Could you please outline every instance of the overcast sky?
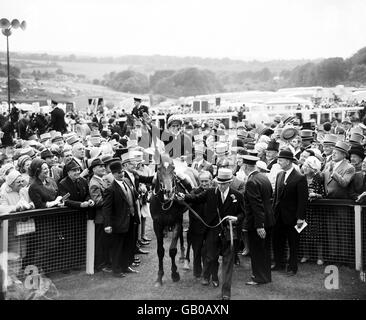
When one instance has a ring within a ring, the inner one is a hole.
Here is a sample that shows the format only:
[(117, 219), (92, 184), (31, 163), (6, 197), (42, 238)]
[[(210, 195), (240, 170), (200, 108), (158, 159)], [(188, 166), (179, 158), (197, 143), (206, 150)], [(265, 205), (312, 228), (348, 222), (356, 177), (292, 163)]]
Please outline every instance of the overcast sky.
[[(10, 39), (10, 50), (26, 52), (68, 53), (118, 56), (126, 54), (136, 54), (147, 55), (154, 54), (183, 56), (226, 57), (250, 60), (322, 58), (338, 56), (347, 58), (366, 45), (365, 31), (366, 27), (366, 0), (196, 0), (29, 0), (11, 0), (0, 3), (0, 18), (27, 20), (27, 31), (15, 30)], [(0, 51), (6, 51), (5, 37), (0, 37)]]

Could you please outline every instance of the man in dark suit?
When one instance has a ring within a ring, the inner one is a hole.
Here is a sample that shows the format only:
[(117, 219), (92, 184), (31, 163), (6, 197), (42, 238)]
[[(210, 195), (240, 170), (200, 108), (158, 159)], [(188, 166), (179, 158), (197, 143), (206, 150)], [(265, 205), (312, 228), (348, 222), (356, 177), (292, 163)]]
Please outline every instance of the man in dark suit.
[(136, 272), (130, 266), (131, 248), (134, 248), (133, 243), (134, 245), (134, 225), (138, 219), (137, 212), (137, 208), (134, 194), (130, 187), (124, 178), (124, 172), (120, 161), (111, 162), (110, 169), (114, 177), (114, 180), (112, 184), (105, 192), (103, 207), (104, 225), (104, 231), (111, 235), (111, 255), (113, 276), (121, 278), (124, 277), (126, 272)]
[[(217, 182), (219, 187), (208, 189), (197, 195), (185, 194), (187, 195), (180, 195), (181, 199), (185, 199), (190, 202), (197, 203), (201, 203), (205, 202), (207, 204), (206, 209), (205, 220), (208, 225), (217, 225), (225, 216), (231, 216), (234, 218), (228, 218), (236, 225), (241, 225), (244, 217), (243, 197), (242, 194), (230, 188), (230, 184), (233, 178), (232, 170), (225, 168), (220, 168), (218, 171)], [(218, 259), (221, 251), (223, 257), (222, 272), (222, 300), (230, 300), (231, 294), (231, 286), (235, 252), (235, 248), (231, 244), (231, 239), (230, 235), (229, 222), (226, 220), (217, 227), (208, 229), (206, 240), (206, 250), (203, 268), (203, 277), (202, 284), (207, 286), (212, 275), (212, 282), (215, 288), (219, 286), (218, 273)], [(234, 227), (233, 234), (233, 239), (237, 239), (237, 231)]]
[(95, 229), (95, 259), (94, 265), (97, 272), (101, 270), (105, 272), (111, 272), (110, 264), (109, 245), (109, 235), (104, 232), (104, 220), (103, 213), (104, 195), (103, 195), (105, 188), (104, 183), (102, 179), (106, 173), (105, 164), (101, 159), (97, 158), (92, 161), (89, 169), (93, 174), (89, 184), (89, 191), (91, 199), (95, 202), (95, 215), (94, 219)]
[[(88, 185), (86, 180), (80, 177), (80, 169), (77, 163), (72, 161), (66, 165), (65, 169), (67, 176), (60, 181), (59, 186), (59, 195), (64, 196), (68, 193), (70, 194), (69, 198), (65, 201), (65, 205), (69, 207), (74, 208), (85, 210), (89, 208), (94, 206), (94, 201), (90, 200), (89, 191)], [(69, 226), (70, 225), (61, 226), (60, 230), (64, 230), (62, 235), (63, 237), (62, 245), (61, 245), (65, 255), (66, 256), (75, 250), (73, 247), (75, 242), (76, 231), (77, 225)], [(71, 267), (75, 265), (75, 261), (76, 257), (69, 257), (71, 258), (65, 259), (65, 263), (67, 263), (65, 270), (66, 273)]]
[(80, 167), (76, 162), (72, 161), (66, 165), (67, 177), (62, 179), (59, 184), (59, 192), (61, 196), (65, 196), (68, 192), (70, 194), (69, 198), (65, 201), (65, 205), (69, 207), (76, 208), (83, 208), (85, 209), (94, 206), (94, 201), (90, 199), (89, 190), (88, 184), (86, 180), (80, 177)]
[[(134, 151), (132, 150), (122, 155), (122, 162), (126, 180), (129, 184), (130, 188), (133, 189), (136, 195), (136, 201), (138, 198), (138, 194), (140, 183), (146, 183), (151, 184), (154, 176), (146, 177), (138, 174), (136, 170), (137, 164), (143, 161), (143, 153), (139, 151)], [(135, 254), (147, 254), (150, 252), (142, 249), (140, 245), (146, 245), (149, 243), (141, 240), (138, 243), (138, 227), (141, 222), (140, 211), (140, 204), (137, 204), (138, 208), (137, 216), (138, 218), (134, 227), (135, 229), (134, 235), (135, 237)], [(139, 259), (132, 259), (131, 263), (139, 264)]]
[[(202, 258), (204, 254), (204, 244), (205, 238), (207, 231), (207, 227), (191, 212), (189, 212), (189, 227), (187, 235), (187, 239), (188, 243), (191, 243), (193, 252), (193, 274), (196, 279), (200, 278), (202, 274)], [(201, 171), (198, 176), (200, 184), (199, 187), (191, 191), (192, 194), (195, 195), (199, 194), (211, 187), (212, 178), (212, 174), (208, 171)], [(202, 217), (205, 215), (206, 203), (197, 203), (192, 206), (195, 211)]]
[(243, 155), (243, 162), (244, 170), (247, 177), (246, 189), (244, 195), (244, 202), (245, 216), (243, 225), (243, 229), (248, 230), (248, 238), (251, 251), (252, 281), (245, 283), (248, 285), (256, 285), (271, 282), (271, 238), (272, 228), (275, 223), (274, 214), (271, 201), (272, 195), (272, 186), (267, 176), (259, 172), (256, 167), (256, 163), (260, 158), (248, 155)]
[(65, 115), (64, 111), (60, 108), (57, 107), (57, 102), (52, 100), (51, 105), (53, 108), (51, 115), (50, 127), (53, 131), (54, 130), (61, 132), (62, 134), (66, 132), (67, 130), (67, 126), (65, 120)]
[(299, 240), (299, 233), (296, 231), (295, 226), (301, 227), (304, 221), (305, 214), (308, 198), (308, 187), (306, 177), (301, 174), (294, 168), (293, 163), (295, 159), (292, 152), (287, 150), (281, 150), (278, 157), (278, 163), (283, 171), (278, 174), (276, 180), (274, 198), (273, 202), (276, 221), (273, 238), (273, 244), (275, 264), (271, 269), (277, 271), (285, 268), (284, 257), (286, 241), (288, 242), (290, 254), (287, 272), (289, 276), (296, 274), (298, 269), (297, 265)]

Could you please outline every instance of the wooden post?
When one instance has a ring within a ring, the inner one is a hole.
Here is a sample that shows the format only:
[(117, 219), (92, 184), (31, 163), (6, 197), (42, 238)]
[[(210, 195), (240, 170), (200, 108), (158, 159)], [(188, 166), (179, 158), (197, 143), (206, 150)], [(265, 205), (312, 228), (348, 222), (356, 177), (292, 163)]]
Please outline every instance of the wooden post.
[(93, 220), (92, 220), (87, 219), (87, 239), (86, 266), (86, 273), (91, 275), (94, 274), (94, 262), (95, 242), (95, 225)]
[(0, 233), (0, 242), (1, 240), (0, 247), (0, 255), (1, 259), (0, 262), (0, 266), (3, 270), (3, 280), (2, 282), (3, 286), (2, 291), (5, 292), (7, 291), (7, 285), (8, 265), (8, 220), (3, 220), (1, 224)]
[(361, 223), (361, 209), (362, 209), (360, 205), (356, 205), (354, 206), (355, 218), (355, 267), (357, 271), (361, 271), (362, 267), (362, 252)]

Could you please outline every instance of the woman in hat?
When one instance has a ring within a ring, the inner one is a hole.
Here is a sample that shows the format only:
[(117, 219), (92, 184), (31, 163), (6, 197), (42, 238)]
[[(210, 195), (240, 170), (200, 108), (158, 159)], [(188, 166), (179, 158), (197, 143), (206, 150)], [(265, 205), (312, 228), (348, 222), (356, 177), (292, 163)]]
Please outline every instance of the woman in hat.
[[(317, 265), (323, 265), (323, 250), (324, 220), (321, 215), (315, 215), (310, 205), (306, 212), (306, 216), (305, 220), (307, 221), (309, 226), (304, 231), (304, 235), (302, 239), (304, 240), (304, 254), (301, 260), (301, 264), (307, 262), (310, 258), (310, 248), (314, 245), (317, 250)], [(319, 159), (314, 156), (309, 156), (305, 161), (302, 167), (302, 169), (307, 179), (309, 194), (309, 201), (320, 199), (325, 197), (324, 181), (320, 172), (322, 164)]]
[[(26, 201), (22, 196), (21, 192), (20, 192), (23, 187), (23, 178), (20, 172), (13, 169), (6, 177), (5, 188), (1, 191), (0, 196), (0, 201), (1, 211), (10, 212), (17, 212), (30, 209), (34, 206)], [(16, 220), (9, 220), (8, 243), (8, 251), (14, 253), (18, 254), (20, 258), (24, 258), (26, 254), (26, 235), (22, 235), (16, 236)]]
[(29, 195), (34, 204), (36, 209), (43, 208), (48, 208), (60, 205), (62, 197), (61, 196), (57, 197), (58, 189), (56, 184), (54, 180), (49, 177), (49, 169), (46, 161), (38, 158), (32, 160), (29, 170), (30, 177), (34, 179), (32, 183), (29, 188)]
[(25, 187), (26, 186), (28, 186), (30, 182), (29, 169), (30, 165), (32, 161), (31, 157), (27, 155), (24, 155), (19, 158), (17, 163), (18, 171), (21, 173), (24, 180)]

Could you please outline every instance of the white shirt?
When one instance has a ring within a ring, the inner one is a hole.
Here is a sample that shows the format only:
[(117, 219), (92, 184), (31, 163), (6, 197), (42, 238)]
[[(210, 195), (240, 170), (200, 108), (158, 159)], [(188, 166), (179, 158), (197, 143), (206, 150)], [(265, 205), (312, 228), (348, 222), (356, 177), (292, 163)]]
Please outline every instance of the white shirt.
[(289, 170), (285, 171), (285, 177), (284, 182), (286, 185), (286, 182), (289, 176), (294, 169), (293, 165)]
[(128, 175), (134, 186), (135, 186), (135, 178), (133, 174), (127, 171), (125, 171)]
[(220, 192), (222, 201), (222, 203), (224, 203), (227, 197), (229, 192), (229, 188), (227, 188), (223, 194), (220, 190)]
[(116, 179), (115, 180), (120, 186), (123, 191), (126, 192), (126, 186), (124, 182)]

